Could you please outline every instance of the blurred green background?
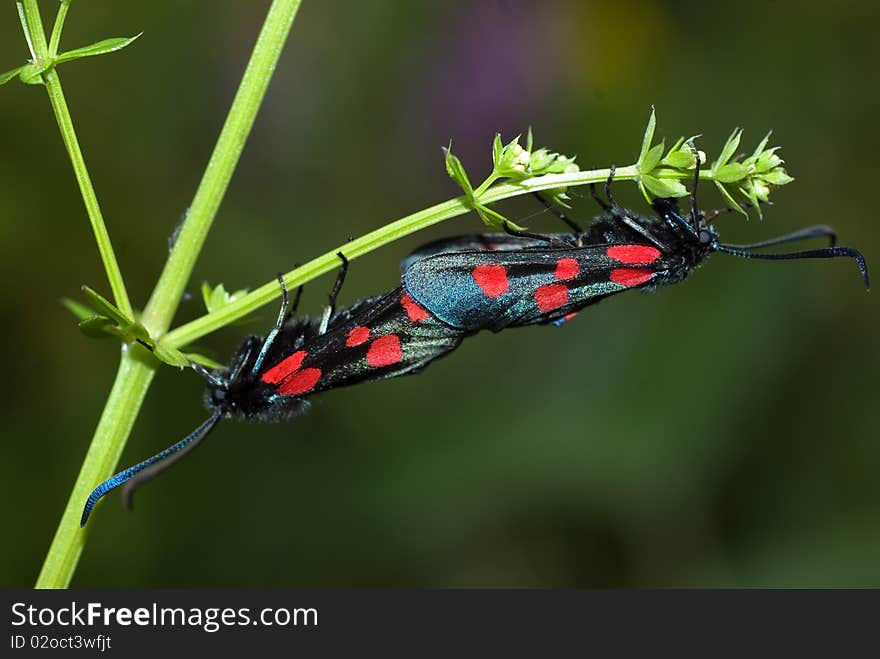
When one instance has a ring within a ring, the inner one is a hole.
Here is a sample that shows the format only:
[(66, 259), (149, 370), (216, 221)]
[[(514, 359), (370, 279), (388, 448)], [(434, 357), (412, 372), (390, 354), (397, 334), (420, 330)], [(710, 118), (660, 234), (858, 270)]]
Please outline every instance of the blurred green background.
[[(749, 262), (719, 255), (684, 284), (652, 294), (628, 294), (596, 306), (563, 328), (532, 328), (476, 337), (421, 376), (325, 393), (306, 416), (285, 425), (222, 424), (199, 452), (140, 492), (134, 515), (111, 495), (93, 518), (75, 587), (313, 586), (880, 586), (880, 487), (878, 306), (850, 261)], [(223, 281), (230, 289), (257, 285), (353, 236), (458, 194), (444, 172), (440, 147), (450, 140), (475, 179), (488, 170), (491, 137), (534, 128), (537, 143), (577, 156), (583, 167), (633, 163), (652, 103), (658, 110), (658, 138), (703, 133), (700, 144), (713, 158), (731, 129), (742, 125), (749, 152), (769, 128), (797, 182), (777, 192), (763, 222), (730, 215), (719, 221), (725, 240), (746, 243), (820, 222), (835, 225), (843, 243), (860, 248), (879, 278), (877, 198), (878, 4), (843, 2), (810, 9), (799, 3), (591, 2), (320, 2), (305, 0), (258, 120), (178, 316), (178, 322), (200, 315), (199, 283)], [(43, 89), (13, 82), (0, 89), (3, 362), (0, 586), (29, 586), (35, 580), (115, 373), (117, 346), (84, 338), (58, 301), (86, 283), (109, 292), (74, 179)], [(143, 305), (167, 253), (168, 239), (191, 200), (269, 2), (73, 3), (62, 45), (70, 49), (105, 37), (145, 33), (122, 53), (65, 65), (60, 76), (133, 302)], [(127, 466), (176, 441), (205, 418), (199, 377), (165, 368), (156, 379), (119, 466)], [(480, 229), (470, 214), (354, 261), (343, 301), (392, 288), (400, 258), (427, 239)], [(276, 314), (274, 305), (258, 317), (204, 339), (201, 345), (224, 361), (246, 332), (264, 333)], [(0, 70), (17, 66), (27, 57), (13, 2), (0, 14)], [(307, 286), (302, 309), (317, 313), (333, 280), (329, 275)], [(516, 219), (531, 216), (537, 206), (522, 199), (499, 208)], [(618, 185), (619, 200), (644, 211), (634, 185)], [(590, 200), (577, 197), (572, 215), (585, 221), (597, 211)], [(558, 227), (545, 213), (526, 222), (538, 230)], [(721, 198), (706, 188), (703, 206), (721, 206)], [(43, 1), (44, 20), (49, 23), (57, 3)]]

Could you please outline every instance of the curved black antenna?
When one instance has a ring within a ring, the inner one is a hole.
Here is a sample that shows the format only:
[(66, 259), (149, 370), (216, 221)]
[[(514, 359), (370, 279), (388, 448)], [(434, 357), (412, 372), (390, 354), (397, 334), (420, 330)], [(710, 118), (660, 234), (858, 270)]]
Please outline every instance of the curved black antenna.
[(713, 250), (744, 258), (770, 260), (778, 260), (847, 257), (852, 258), (856, 261), (867, 290), (870, 290), (870, 280), (865, 260), (861, 253), (853, 248), (835, 246), (822, 249), (788, 253), (754, 253), (731, 245), (715, 244)]
[(197, 446), (208, 434), (222, 417), (222, 412), (218, 410), (187, 437), (150, 458), (119, 473), (106, 480), (93, 490), (86, 501), (81, 518), (81, 528), (85, 525), (96, 503), (106, 494), (121, 485), (126, 484), (123, 493), (123, 497), (126, 507), (130, 507), (132, 491), (175, 463)]
[(826, 225), (817, 225), (810, 227), (804, 228), (791, 233), (780, 236), (756, 243), (741, 245), (737, 245), (727, 244), (726, 246), (734, 249), (747, 250), (762, 248), (785, 243), (814, 238), (827, 237), (831, 247), (836, 246), (837, 240), (837, 235), (834, 229)]

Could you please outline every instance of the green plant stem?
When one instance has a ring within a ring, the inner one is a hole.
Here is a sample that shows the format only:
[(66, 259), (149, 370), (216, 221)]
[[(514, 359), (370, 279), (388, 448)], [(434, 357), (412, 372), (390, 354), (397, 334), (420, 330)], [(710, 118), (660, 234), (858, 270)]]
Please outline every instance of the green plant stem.
[[(133, 311), (97, 199), (77, 138), (58, 74), (54, 68), (50, 68), (42, 76), (57, 123), (66, 149), (68, 153), (108, 279), (116, 306), (129, 318), (133, 318)], [(35, 58), (37, 62), (47, 61), (51, 55), (36, 0), (25, 0), (23, 4)], [(53, 32), (52, 43), (56, 49), (60, 38), (59, 20), (63, 26), (67, 3), (63, 3), (59, 11), (59, 17)]]
[(123, 352), (116, 378), (76, 481), (36, 583), (36, 588), (45, 589), (65, 588), (70, 584), (88, 535), (79, 525), (83, 504), (96, 483), (110, 475), (117, 463), (157, 368), (157, 363), (146, 350), (135, 344), (131, 348), (123, 345)]
[(54, 25), (48, 48), (48, 54), (51, 59), (57, 56), (64, 24), (71, 0), (61, 0), (58, 13)]
[[(142, 317), (142, 321), (155, 337), (159, 335), (169, 326), (244, 145), (300, 4), (300, 0), (273, 0), (245, 73), (216, 146), (177, 240)], [(143, 358), (139, 347), (124, 351), (117, 377), (37, 582), (38, 588), (63, 588), (69, 586), (84, 545), (86, 534), (79, 529), (79, 514), (90, 489), (111, 475), (124, 447), (156, 368), (152, 360)], [(26, 0), (33, 5), (32, 11), (37, 13), (35, 0)]]

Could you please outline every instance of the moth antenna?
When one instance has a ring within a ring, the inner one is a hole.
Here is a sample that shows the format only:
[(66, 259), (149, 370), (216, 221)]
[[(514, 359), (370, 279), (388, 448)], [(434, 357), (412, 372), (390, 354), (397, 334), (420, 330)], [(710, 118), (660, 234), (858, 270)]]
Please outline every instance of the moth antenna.
[(829, 238), (829, 246), (834, 247), (837, 242), (837, 235), (835, 230), (829, 226), (825, 225), (817, 225), (798, 230), (791, 233), (780, 236), (763, 241), (744, 245), (737, 245), (727, 244), (726, 246), (732, 248), (742, 250), (749, 250), (756, 249), (797, 241), (815, 238)]
[(552, 202), (538, 192), (531, 193), (542, 203), (544, 207), (574, 231), (575, 236), (579, 236), (584, 233), (582, 227), (569, 217)]
[(853, 248), (836, 246), (815, 250), (811, 250), (789, 253), (754, 253), (732, 245), (715, 244), (715, 251), (729, 254), (743, 258), (769, 260), (779, 260), (848, 257), (855, 260), (865, 284), (866, 289), (870, 291), (870, 281), (867, 266), (864, 258), (861, 253)]
[(121, 485), (125, 485), (123, 492), (123, 501), (128, 509), (131, 505), (131, 499), (133, 491), (178, 461), (198, 445), (209, 433), (222, 417), (222, 413), (218, 410), (187, 437), (154, 456), (116, 474), (102, 483), (92, 491), (85, 504), (82, 515), (80, 527), (84, 527), (96, 503), (106, 494)]

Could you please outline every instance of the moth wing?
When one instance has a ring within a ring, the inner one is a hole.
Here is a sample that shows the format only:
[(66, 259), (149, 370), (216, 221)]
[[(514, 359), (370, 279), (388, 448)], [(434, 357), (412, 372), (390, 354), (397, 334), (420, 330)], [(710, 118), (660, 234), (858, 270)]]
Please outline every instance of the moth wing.
[(280, 395), (302, 395), (339, 387), (413, 373), (455, 349), (463, 338), (460, 332), (441, 323), (407, 297), (402, 289), (397, 289), (389, 294), (361, 302), (338, 314), (326, 333), (305, 343), (300, 350), (305, 354), (289, 357), (290, 370), (278, 363), (271, 377)]
[[(424, 244), (408, 255), (401, 263), (401, 272), (405, 272), (414, 262), (427, 257), (440, 254), (473, 251), (484, 251), (489, 252), (547, 248), (548, 241), (532, 238), (515, 236), (504, 233), (488, 233), (486, 234), (473, 234), (440, 239)], [(560, 242), (571, 240), (571, 236), (566, 234), (554, 234), (551, 238), (556, 238)]]
[(479, 251), (449, 252), (423, 258), (411, 264), (403, 276), (404, 288), (411, 297), (443, 322), (467, 332), (489, 329), (496, 331), (509, 327), (553, 322), (607, 296), (647, 282), (654, 276), (657, 266), (641, 262), (623, 262), (608, 255), (615, 246), (591, 245), (577, 248), (500, 251), (491, 252)]

